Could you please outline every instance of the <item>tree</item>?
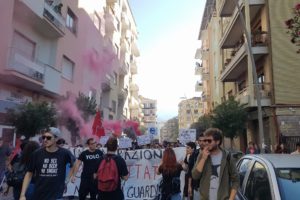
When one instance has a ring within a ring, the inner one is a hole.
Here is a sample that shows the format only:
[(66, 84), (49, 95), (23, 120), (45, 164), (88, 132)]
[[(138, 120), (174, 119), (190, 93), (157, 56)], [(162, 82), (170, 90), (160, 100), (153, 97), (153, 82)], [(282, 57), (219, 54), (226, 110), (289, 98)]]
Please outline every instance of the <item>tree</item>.
[(244, 105), (242, 105), (232, 97), (230, 97), (230, 98), (221, 104), (216, 107), (213, 111), (212, 119), (212, 123), (213, 127), (219, 128), (223, 133), (225, 137), (230, 138), (231, 142), (231, 146), (232, 144), (233, 139), (246, 130), (245, 126), (247, 119), (247, 113), (244, 108)]
[(30, 103), (23, 104), (19, 106), (15, 109), (8, 109), (8, 119), (10, 123), (14, 126), (15, 126), (16, 132), (17, 134), (21, 134), (25, 136), (27, 138), (34, 136), (39, 133), (40, 133), (41, 130), (51, 126), (55, 126), (56, 124), (56, 109), (51, 105), (46, 102), (37, 103), (33, 103), (29, 102)]
[(190, 128), (192, 129), (196, 129), (197, 130), (197, 134), (196, 138), (198, 138), (200, 133), (202, 133), (207, 129), (211, 127), (212, 123), (212, 119), (211, 115), (207, 114), (202, 115), (204, 116), (199, 117), (198, 121), (192, 124), (191, 124)]

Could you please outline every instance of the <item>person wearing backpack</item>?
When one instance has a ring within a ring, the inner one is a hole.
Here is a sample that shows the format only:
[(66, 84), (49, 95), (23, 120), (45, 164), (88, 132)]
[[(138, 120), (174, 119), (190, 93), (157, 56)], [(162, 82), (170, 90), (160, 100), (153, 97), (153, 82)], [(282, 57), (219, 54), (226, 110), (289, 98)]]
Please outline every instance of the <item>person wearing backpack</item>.
[[(8, 181), (9, 186), (14, 188), (13, 189), (13, 194), (14, 200), (19, 200), (22, 187), (22, 183), (25, 175), (26, 174), (27, 166), (29, 162), (30, 156), (31, 156), (33, 152), (39, 148), (39, 144), (37, 142), (33, 141), (28, 141), (30, 142), (22, 143), (20, 147), (21, 148), (21, 152), (20, 153), (15, 155), (11, 161), (8, 166), (9, 172), (13, 174), (13, 177), (11, 177), (11, 181), (12, 182)], [(34, 188), (34, 180), (32, 180), (27, 191), (25, 195), (27, 200), (31, 200)], [(8, 176), (7, 179), (9, 179)]]
[(98, 200), (124, 200), (124, 196), (123, 192), (121, 188), (121, 179), (127, 181), (129, 174), (125, 160), (120, 156), (115, 154), (117, 150), (118, 146), (118, 142), (116, 137), (110, 137), (106, 144), (107, 150), (107, 154), (100, 159), (100, 163), (96, 175), (98, 182)]
[(161, 195), (160, 200), (181, 200), (180, 189), (180, 175), (183, 169), (182, 165), (181, 164), (177, 162), (175, 153), (173, 149), (169, 147), (164, 150), (162, 161), (158, 168), (157, 175), (162, 175), (162, 179), (161, 183), (160, 188)]
[(79, 200), (85, 200), (87, 195), (90, 193), (90, 199), (92, 200), (96, 200), (97, 192), (98, 194), (97, 187), (97, 182), (94, 176), (94, 172), (98, 169), (99, 163), (100, 160), (103, 155), (102, 151), (96, 148), (96, 142), (93, 138), (89, 138), (86, 143), (88, 145), (88, 149), (82, 152), (79, 156), (74, 165), (73, 170), (71, 170), (71, 182), (75, 182), (76, 177), (75, 177), (78, 171), (80, 165), (83, 163), (83, 169), (81, 175), (81, 180), (79, 190)]

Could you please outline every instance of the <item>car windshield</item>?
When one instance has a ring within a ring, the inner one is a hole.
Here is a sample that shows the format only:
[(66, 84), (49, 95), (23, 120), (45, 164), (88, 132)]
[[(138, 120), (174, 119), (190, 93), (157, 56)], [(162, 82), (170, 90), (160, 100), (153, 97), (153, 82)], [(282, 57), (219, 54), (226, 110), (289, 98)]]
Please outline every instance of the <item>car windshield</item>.
[(297, 198), (300, 196), (300, 189), (299, 191), (300, 185), (300, 168), (277, 168), (276, 171), (279, 188), (281, 197), (282, 200), (289, 200)]

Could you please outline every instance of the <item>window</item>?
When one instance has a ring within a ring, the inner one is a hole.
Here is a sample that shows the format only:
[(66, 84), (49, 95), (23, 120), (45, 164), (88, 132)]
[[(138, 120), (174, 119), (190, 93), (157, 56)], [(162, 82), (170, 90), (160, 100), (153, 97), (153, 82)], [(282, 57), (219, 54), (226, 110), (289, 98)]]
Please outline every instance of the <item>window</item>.
[(113, 72), (113, 82), (116, 86), (117, 84), (117, 80), (118, 76), (116, 72)]
[(242, 159), (244, 160), (240, 161), (240, 164), (238, 168), (238, 171), (240, 179), (240, 187), (241, 185), (240, 189), (242, 187), (243, 181), (245, 177), (246, 173), (248, 170), (250, 166), (251, 160), (249, 159)]
[(188, 114), (191, 114), (191, 110), (186, 110), (187, 115)]
[(258, 82), (259, 84), (263, 84), (265, 81), (264, 73), (262, 73), (258, 75)]
[(118, 59), (119, 57), (119, 48), (117, 44), (115, 44), (116, 52)]
[(112, 100), (112, 112), (115, 113), (116, 113), (116, 108), (117, 104), (115, 100)]
[(22, 34), (18, 32), (14, 32), (12, 45), (13, 47), (14, 53), (17, 53), (21, 55), (29, 60), (33, 61), (34, 60), (35, 50), (36, 44), (32, 41), (30, 40)]
[(198, 110), (194, 110), (194, 114), (198, 114)]
[(77, 27), (76, 28), (77, 24), (77, 18), (73, 12), (68, 8), (66, 20), (66, 26), (69, 30), (75, 34), (76, 34), (77, 30), (76, 31)]
[(268, 176), (266, 169), (263, 165), (258, 162), (256, 162), (253, 167), (246, 184), (245, 195), (247, 198), (248, 199), (272, 199), (270, 188), (270, 186)]
[(62, 76), (66, 79), (70, 81), (73, 81), (74, 68), (74, 64), (71, 60), (64, 56), (63, 58), (62, 65)]

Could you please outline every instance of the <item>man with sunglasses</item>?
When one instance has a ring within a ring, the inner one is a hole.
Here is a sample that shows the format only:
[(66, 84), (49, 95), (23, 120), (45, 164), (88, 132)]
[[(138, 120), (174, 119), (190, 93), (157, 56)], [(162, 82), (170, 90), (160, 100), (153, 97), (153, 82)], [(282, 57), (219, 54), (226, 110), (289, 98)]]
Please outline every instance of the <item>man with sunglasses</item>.
[(75, 177), (78, 171), (80, 165), (83, 163), (83, 169), (81, 175), (81, 180), (79, 190), (79, 200), (85, 200), (87, 195), (90, 193), (90, 199), (92, 200), (96, 200), (97, 193), (98, 193), (96, 176), (95, 178), (94, 176), (94, 172), (97, 171), (100, 162), (100, 158), (103, 156), (103, 152), (101, 150), (97, 149), (97, 143), (93, 138), (89, 138), (86, 143), (88, 145), (88, 149), (82, 152), (79, 156), (75, 163), (74, 168), (72, 171), (71, 177), (71, 181), (74, 183), (76, 178), (77, 177)]
[(222, 133), (219, 129), (213, 128), (208, 128), (204, 133), (205, 138), (204, 140), (205, 144), (204, 148), (200, 154), (192, 171), (192, 175), (194, 179), (199, 179), (200, 185), (199, 187), (200, 197), (201, 200), (234, 200), (239, 186), (239, 179), (237, 171), (235, 165), (235, 160), (231, 157), (230, 153), (221, 148), (222, 140), (223, 138)]
[(73, 162), (72, 159), (72, 155), (70, 151), (66, 149), (59, 147), (56, 142), (62, 135), (59, 129), (54, 127), (51, 127), (45, 131), (42, 137), (43, 141), (43, 148), (39, 149), (32, 154), (23, 183), (22, 189), (21, 191), (20, 200), (26, 200), (25, 195), (26, 191), (31, 180), (34, 174), (35, 188), (33, 196), (33, 200), (62, 200), (63, 193), (65, 188), (66, 166), (69, 162), (72, 167)]

